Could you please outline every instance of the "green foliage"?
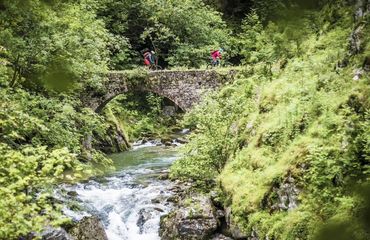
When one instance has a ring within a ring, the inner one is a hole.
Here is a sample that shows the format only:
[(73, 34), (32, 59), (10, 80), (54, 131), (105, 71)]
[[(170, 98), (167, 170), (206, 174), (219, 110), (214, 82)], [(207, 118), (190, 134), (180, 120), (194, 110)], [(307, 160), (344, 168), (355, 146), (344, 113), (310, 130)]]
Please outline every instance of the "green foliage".
[(105, 111), (111, 113), (123, 130), (124, 128), (127, 133), (129, 141), (134, 141), (142, 137), (162, 137), (171, 132), (171, 126), (175, 124), (175, 119), (172, 117), (165, 117), (162, 112), (163, 98), (152, 93), (146, 93), (142, 92), (140, 93), (130, 93), (118, 96), (107, 105)]
[(6, 58), (13, 71), (9, 85), (14, 86), (17, 82), (29, 87), (36, 88), (40, 85), (53, 90), (62, 91), (89, 86), (97, 89), (100, 85), (100, 73), (106, 70), (106, 44), (108, 40), (108, 36), (102, 22), (96, 19), (94, 7), (97, 3), (93, 0), (84, 0), (77, 3), (58, 1), (45, 2), (41, 0), (33, 1), (28, 0), (24, 1), (18, 0), (14, 1), (0, 1), (1, 10), (0, 17), (0, 45), (7, 50)]
[[(51, 0), (0, 0), (0, 200), (0, 239), (16, 239), (31, 232), (39, 232), (46, 225), (59, 225), (67, 220), (60, 213), (61, 206), (53, 202), (52, 187), (61, 181), (72, 182), (99, 173), (99, 168), (109, 166), (110, 162), (105, 155), (95, 149), (106, 143), (112, 145), (117, 132), (125, 139), (164, 134), (175, 119), (160, 116), (164, 99), (152, 94), (130, 93), (114, 99), (106, 108), (103, 117), (83, 107), (77, 98), (83, 90), (102, 91), (103, 75), (107, 68), (124, 69), (141, 65), (142, 57), (139, 51), (146, 47), (156, 50), (160, 60), (167, 64), (181, 68), (198, 67), (208, 61), (209, 50), (224, 47), (230, 56), (241, 57), (244, 64), (237, 81), (209, 97), (185, 117), (185, 124), (198, 129), (184, 149), (184, 157), (173, 165), (171, 173), (172, 177), (189, 178), (206, 183), (217, 180), (222, 188), (225, 204), (231, 205), (234, 220), (244, 231), (256, 231), (260, 238), (279, 239), (303, 239), (324, 238), (334, 230), (343, 229), (344, 235), (354, 239), (364, 239), (368, 233), (363, 230), (366, 208), (363, 203), (367, 201), (363, 194), (351, 191), (352, 186), (369, 182), (370, 122), (368, 73), (359, 81), (351, 82), (353, 69), (360, 67), (370, 47), (368, 17), (363, 19), (363, 52), (350, 59), (351, 64), (334, 72), (333, 66), (347, 57), (347, 39), (353, 24), (350, 4), (346, 1), (318, 1), (270, 1), (255, 0), (241, 3), (241, 9), (226, 10), (232, 1), (218, 1), (214, 4), (231, 18), (247, 14), (234, 34), (222, 19), (223, 15), (200, 0), (124, 0), (85, 0), (73, 1)], [(269, 212), (267, 201), (278, 200), (273, 188), (282, 183), (289, 176), (294, 178), (301, 192), (299, 196), (299, 207), (291, 211)], [(126, 72), (128, 79), (136, 79), (136, 84), (149, 73), (142, 69)], [(322, 223), (329, 223), (322, 231), (318, 230)], [(318, 5), (322, 8), (320, 12), (315, 10)]]
[[(362, 198), (352, 191), (355, 187), (369, 182), (369, 113), (370, 101), (369, 74), (365, 73), (361, 80), (353, 82), (353, 70), (361, 66), (362, 54), (351, 58), (351, 64), (337, 72), (333, 69), (336, 63), (347, 56), (348, 37), (351, 31), (347, 7), (336, 10), (344, 14), (332, 25), (328, 26), (312, 16), (319, 16), (329, 9), (325, 7), (322, 12), (313, 12), (302, 19), (279, 21), (262, 26), (256, 14), (252, 12), (243, 22), (243, 31), (239, 38), (247, 65), (237, 80), (231, 85), (224, 87), (220, 92), (208, 97), (202, 104), (185, 116), (185, 124), (195, 127), (197, 132), (191, 136), (191, 142), (184, 148), (183, 158), (175, 162), (171, 170), (171, 177), (189, 178), (205, 182), (216, 179), (221, 187), (225, 196), (224, 203), (231, 206), (234, 220), (240, 228), (249, 233), (255, 231), (259, 238), (280, 239), (315, 239), (324, 223), (333, 224), (337, 228), (326, 227), (335, 231), (342, 227), (354, 239), (365, 239), (370, 238), (358, 214), (362, 208)], [(271, 198), (276, 200), (276, 188), (281, 185), (290, 175), (295, 181), (295, 186), (301, 190), (298, 199), (299, 206), (291, 211), (277, 210), (265, 203)], [(321, 29), (325, 28), (325, 32), (318, 34), (310, 23), (315, 24)], [(287, 62), (281, 67), (281, 58), (288, 58)], [(293, 32), (301, 25), (300, 33)]]
[(108, 126), (104, 122), (102, 117), (98, 116), (89, 109), (77, 110), (79, 103), (75, 100), (66, 96), (60, 95), (60, 99), (54, 98), (48, 98), (19, 89), (14, 90), (8, 89), (1, 89), (0, 100), (0, 186), (0, 196), (2, 200), (0, 206), (0, 239), (13, 239), (21, 235), (25, 235), (33, 231), (39, 231), (47, 224), (60, 224), (66, 220), (60, 213), (60, 207), (53, 203), (51, 187), (60, 181), (76, 181), (99, 173), (99, 166), (109, 166), (110, 160), (93, 150), (91, 162), (82, 163), (83, 148), (81, 144), (85, 134), (104, 135)]
[(89, 109), (84, 109), (80, 111), (76, 111), (78, 103), (65, 96), (63, 102), (55, 99), (46, 98), (42, 96), (32, 95), (23, 90), (6, 90), (1, 90), (1, 97), (0, 102), (1, 106), (0, 115), (0, 119), (2, 135), (0, 137), (1, 141), (15, 148), (23, 144), (31, 143), (36, 146), (45, 145), (60, 147), (66, 147), (74, 153), (79, 154), (81, 140), (84, 134), (91, 133), (102, 134), (106, 127), (102, 122), (103, 119), (95, 114)]
[[(14, 150), (2, 143), (0, 145), (0, 167), (1, 171), (0, 176), (0, 196), (2, 200), (0, 204), (0, 239), (14, 239), (22, 235), (26, 235), (32, 231), (40, 231), (47, 224), (59, 224), (68, 220), (60, 215), (60, 206), (56, 206), (52, 201), (52, 192), (45, 189), (49, 187), (59, 179), (63, 179), (65, 170), (75, 168), (80, 164), (75, 155), (70, 153), (67, 148), (61, 148), (50, 151), (45, 147), (39, 147), (25, 146), (19, 150)], [(45, 190), (40, 192), (40, 188)]]
[[(112, 52), (113, 66), (117, 69), (128, 68), (126, 63), (130, 62), (142, 65), (142, 55), (138, 52), (146, 48), (150, 48), (157, 51), (158, 56), (172, 66), (179, 66), (196, 67), (208, 61), (210, 50), (219, 48), (221, 46), (227, 45), (229, 31), (226, 25), (222, 19), (221, 14), (203, 3), (201, 0), (195, 0), (155, 1), (147, 0), (133, 1), (135, 0), (124, 1), (108, 0), (102, 9), (101, 7), (100, 14), (105, 21), (110, 32), (116, 36), (125, 39), (126, 44), (122, 44), (116, 52)], [(121, 59), (121, 51), (124, 51), (131, 56)], [(128, 45), (137, 51), (129, 53), (126, 50)]]

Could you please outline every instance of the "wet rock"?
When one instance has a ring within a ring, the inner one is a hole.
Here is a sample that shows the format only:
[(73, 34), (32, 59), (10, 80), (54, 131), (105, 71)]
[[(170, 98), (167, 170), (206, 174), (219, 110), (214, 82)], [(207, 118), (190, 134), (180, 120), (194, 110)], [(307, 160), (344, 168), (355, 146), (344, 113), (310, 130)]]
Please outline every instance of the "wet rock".
[(162, 199), (160, 198), (155, 198), (151, 200), (151, 203), (156, 204), (160, 203)]
[(182, 129), (181, 132), (181, 134), (186, 134), (190, 133), (190, 129)]
[(172, 196), (171, 196), (167, 198), (167, 202), (176, 203), (178, 203), (180, 201), (179, 196), (174, 195)]
[(260, 239), (256, 230), (256, 229), (253, 228), (252, 233), (251, 231), (251, 236), (247, 238), (249, 239), (247, 240), (259, 240)]
[(216, 217), (216, 212), (214, 207), (211, 201), (208, 197), (199, 195), (181, 201), (177, 209), (173, 210), (167, 215), (161, 217), (160, 228), (160, 235), (162, 240), (179, 239), (183, 240), (192, 239), (209, 239), (214, 233), (218, 227), (219, 223)]
[(356, 27), (350, 36), (350, 53), (353, 55), (360, 53), (363, 49), (364, 37), (364, 33), (366, 25), (366, 20), (364, 17), (369, 14), (370, 10), (370, 1), (366, 0), (357, 0), (356, 3), (356, 9), (354, 15), (355, 21), (357, 24), (356, 23)]
[(71, 236), (76, 240), (108, 240), (106, 233), (102, 224), (98, 218), (94, 216), (90, 216), (92, 217), (85, 217), (74, 226), (68, 231)]
[(167, 180), (169, 177), (169, 173), (167, 172), (165, 173), (161, 173), (158, 177), (159, 180)]
[(222, 210), (218, 209), (216, 212), (216, 218), (219, 219), (225, 217), (225, 212)]
[(212, 240), (233, 240), (233, 239), (224, 235), (220, 234), (218, 234), (214, 235), (211, 239)]
[(277, 211), (286, 211), (294, 209), (299, 205), (298, 196), (301, 190), (297, 186), (295, 180), (290, 173), (282, 182), (278, 182), (274, 184), (270, 191), (265, 197), (262, 204), (265, 208), (269, 209), (270, 213)]
[(362, 51), (363, 35), (363, 31), (364, 27), (365, 26), (361, 25), (358, 27), (351, 33), (350, 38), (350, 51), (352, 55), (354, 55), (359, 53)]
[(107, 138), (101, 138), (99, 137), (96, 139), (94, 147), (106, 153), (113, 153), (125, 151), (131, 148), (132, 147), (127, 136), (127, 135), (123, 129), (118, 125), (114, 126), (112, 126), (107, 129)]
[(68, 191), (67, 194), (68, 196), (73, 197), (77, 197), (78, 195), (79, 194), (75, 191)]
[(154, 207), (153, 209), (159, 212), (164, 212), (164, 210), (158, 207)]
[(101, 221), (105, 224), (109, 224), (109, 213), (113, 211), (114, 206), (112, 205), (107, 205), (103, 207), (101, 211), (98, 211), (94, 212), (94, 215), (98, 217), (99, 220), (100, 218), (100, 222)]
[(41, 239), (44, 240), (76, 240), (73, 238), (63, 229), (61, 228), (56, 228), (48, 227), (45, 231), (41, 233)]
[(152, 139), (154, 140), (150, 140), (149, 142), (154, 145), (158, 146), (162, 146), (163, 144), (160, 139)]
[(160, 140), (161, 144), (162, 144), (166, 146), (171, 146), (172, 144), (172, 139), (170, 138), (163, 138)]
[(188, 140), (183, 138), (177, 138), (175, 141), (181, 144), (189, 143), (188, 142)]
[(356, 10), (354, 14), (355, 21), (357, 22), (359, 21), (368, 14), (369, 14), (370, 8), (370, 1), (366, 0), (357, 0), (355, 6)]
[(211, 191), (209, 194), (212, 201), (212, 202), (216, 208), (221, 209), (223, 209), (223, 203), (221, 199), (222, 199), (219, 193), (220, 192), (215, 191)]
[(145, 223), (152, 219), (156, 216), (164, 211), (163, 209), (156, 207), (153, 208), (144, 208), (140, 210), (138, 214), (139, 216), (139, 217), (136, 224), (139, 228), (139, 233), (141, 234), (145, 232)]
[(233, 219), (231, 207), (227, 207), (225, 210), (225, 218), (227, 226), (227, 233), (231, 235), (234, 239), (247, 239), (247, 234), (243, 232), (235, 222)]
[(241, 230), (240, 229), (237, 225), (232, 225), (234, 226), (231, 226), (229, 230), (231, 235), (232, 235), (233, 238), (237, 240), (242, 240), (247, 239), (247, 234), (246, 234)]
[(153, 214), (150, 210), (146, 209), (141, 209), (138, 214), (139, 216), (139, 217), (136, 224), (139, 228), (139, 233), (142, 234), (144, 230), (144, 225), (149, 219), (153, 218)]
[(300, 191), (295, 185), (295, 180), (290, 175), (281, 186), (279, 190), (277, 191), (279, 198), (280, 202), (277, 206), (281, 209), (291, 210), (294, 209), (298, 206), (298, 195)]
[(354, 74), (353, 80), (354, 80), (356, 81), (361, 79), (364, 74), (364, 70), (362, 69), (355, 69)]

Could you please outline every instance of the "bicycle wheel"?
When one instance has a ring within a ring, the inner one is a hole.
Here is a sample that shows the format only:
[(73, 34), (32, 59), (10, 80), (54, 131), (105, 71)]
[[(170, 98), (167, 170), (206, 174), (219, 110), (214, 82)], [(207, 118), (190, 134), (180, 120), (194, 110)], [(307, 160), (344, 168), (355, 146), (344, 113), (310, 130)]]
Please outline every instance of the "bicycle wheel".
[(149, 68), (150, 71), (155, 71), (156, 70), (155, 65), (150, 65)]
[(214, 67), (213, 62), (208, 62), (206, 66), (206, 69), (213, 69)]
[(159, 65), (155, 65), (155, 69), (158, 71), (160, 71), (164, 69)]
[(162, 67), (158, 65), (150, 65), (149, 70), (152, 71), (157, 71), (160, 70), (158, 71), (162, 70)]

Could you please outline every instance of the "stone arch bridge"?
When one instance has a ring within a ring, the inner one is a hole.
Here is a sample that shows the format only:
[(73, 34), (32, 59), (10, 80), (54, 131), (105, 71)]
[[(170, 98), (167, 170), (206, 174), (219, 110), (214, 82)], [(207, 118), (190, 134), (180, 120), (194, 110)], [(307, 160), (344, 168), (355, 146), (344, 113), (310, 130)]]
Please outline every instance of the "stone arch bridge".
[(174, 102), (178, 107), (184, 111), (189, 110), (192, 106), (200, 101), (205, 93), (214, 90), (224, 84), (233, 81), (237, 72), (235, 69), (227, 70), (219, 69), (221, 70), (207, 70), (165, 71), (144, 72), (132, 71), (117, 71), (108, 73), (108, 78), (101, 92), (90, 92), (82, 97), (85, 106), (92, 108), (95, 112), (100, 112), (109, 101), (121, 94), (128, 92), (138, 91), (153, 92)]

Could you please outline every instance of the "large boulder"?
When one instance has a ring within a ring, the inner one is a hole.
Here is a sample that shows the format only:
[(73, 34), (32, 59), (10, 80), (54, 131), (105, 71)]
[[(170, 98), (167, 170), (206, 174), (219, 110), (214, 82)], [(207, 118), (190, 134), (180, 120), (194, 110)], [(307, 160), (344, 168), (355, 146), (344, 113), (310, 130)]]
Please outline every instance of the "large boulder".
[(102, 223), (101, 222), (98, 218), (94, 216), (89, 216), (91, 217), (85, 217), (75, 225), (68, 231), (71, 236), (76, 240), (108, 240), (107, 236)]
[(161, 217), (160, 228), (160, 233), (161, 239), (166, 240), (178, 239), (181, 240), (195, 240), (210, 239), (217, 229), (219, 224), (218, 220), (216, 216), (216, 211), (209, 197), (198, 195), (180, 201), (178, 208), (172, 211), (167, 215)]

